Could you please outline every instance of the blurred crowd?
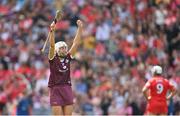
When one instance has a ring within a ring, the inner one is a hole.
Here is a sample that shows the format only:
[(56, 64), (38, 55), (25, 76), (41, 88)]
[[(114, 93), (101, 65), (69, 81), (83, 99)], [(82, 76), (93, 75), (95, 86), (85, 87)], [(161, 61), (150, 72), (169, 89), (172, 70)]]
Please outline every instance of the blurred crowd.
[(63, 19), (57, 23), (57, 27), (55, 35), (56, 42), (61, 40), (66, 41), (70, 47), (77, 29), (76, 20), (81, 19), (84, 23), (84, 29), (82, 37), (82, 43), (76, 54), (71, 66), (71, 71), (72, 85), (75, 98), (75, 108), (73, 114), (106, 115), (111, 115), (115, 114), (122, 115), (140, 115), (145, 113), (146, 101), (141, 91), (142, 87), (151, 77), (150, 70), (152, 66), (157, 64), (162, 66), (164, 71), (163, 76), (176, 85), (178, 92), (176, 96), (168, 102), (169, 106), (169, 114), (173, 114), (180, 115), (180, 50), (180, 0), (1, 0), (0, 3), (0, 114), (35, 114), (46, 115), (51, 114), (48, 89), (47, 84), (49, 76), (49, 67), (47, 54), (48, 52), (48, 45), (45, 53), (41, 53), (41, 49), (48, 33), (49, 27), (55, 15), (56, 10), (59, 9), (63, 11)]

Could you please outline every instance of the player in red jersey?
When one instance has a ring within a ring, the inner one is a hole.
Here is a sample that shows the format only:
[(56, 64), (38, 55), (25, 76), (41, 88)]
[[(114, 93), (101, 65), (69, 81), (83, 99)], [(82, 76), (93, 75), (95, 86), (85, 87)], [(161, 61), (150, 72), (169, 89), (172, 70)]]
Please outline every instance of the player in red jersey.
[[(149, 115), (166, 115), (168, 112), (168, 108), (166, 99), (167, 100), (168, 100), (174, 96), (176, 92), (176, 90), (174, 86), (166, 79), (165, 79), (161, 76), (162, 72), (162, 68), (159, 66), (153, 66), (152, 70), (153, 78), (148, 81), (143, 88), (142, 91), (144, 95), (148, 101), (146, 112)], [(168, 96), (166, 96), (169, 90), (170, 92)]]

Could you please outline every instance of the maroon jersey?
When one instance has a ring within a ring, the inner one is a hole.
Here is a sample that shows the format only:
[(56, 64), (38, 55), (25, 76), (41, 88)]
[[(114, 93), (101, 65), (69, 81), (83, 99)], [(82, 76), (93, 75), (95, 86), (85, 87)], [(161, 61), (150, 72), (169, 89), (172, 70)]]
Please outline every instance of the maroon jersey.
[(60, 59), (59, 58), (57, 54), (56, 54), (54, 58), (51, 60), (49, 60), (50, 66), (50, 76), (48, 84), (48, 87), (52, 87), (56, 85), (71, 85), (70, 72), (70, 62), (72, 59), (70, 54), (69, 53), (64, 57), (66, 58)]

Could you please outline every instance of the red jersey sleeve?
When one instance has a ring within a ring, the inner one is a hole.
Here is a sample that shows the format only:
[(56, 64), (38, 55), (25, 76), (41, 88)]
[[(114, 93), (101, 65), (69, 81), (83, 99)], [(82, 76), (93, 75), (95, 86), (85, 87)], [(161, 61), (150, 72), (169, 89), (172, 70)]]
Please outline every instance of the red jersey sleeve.
[(167, 80), (168, 84), (168, 89), (173, 90), (175, 89), (175, 87), (172, 82), (171, 82)]
[(153, 80), (149, 80), (147, 83), (146, 81), (145, 88), (149, 89), (151, 85), (152, 81)]

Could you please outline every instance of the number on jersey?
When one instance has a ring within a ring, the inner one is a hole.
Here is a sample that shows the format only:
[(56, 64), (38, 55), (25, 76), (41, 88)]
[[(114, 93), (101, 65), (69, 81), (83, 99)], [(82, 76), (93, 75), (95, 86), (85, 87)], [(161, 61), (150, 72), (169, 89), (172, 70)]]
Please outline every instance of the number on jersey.
[(160, 83), (159, 82), (156, 86), (157, 90), (157, 94), (161, 94), (162, 93), (164, 88), (162, 84)]

